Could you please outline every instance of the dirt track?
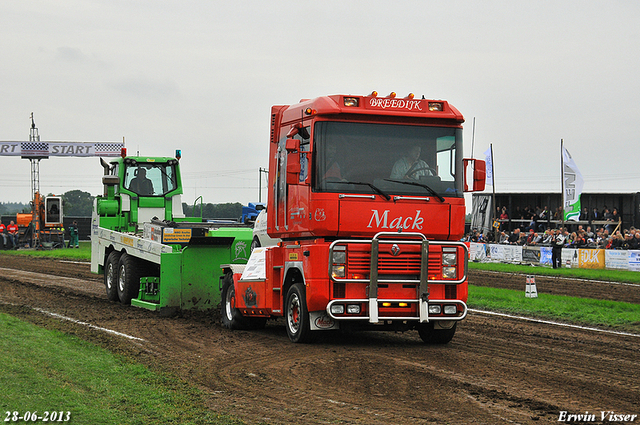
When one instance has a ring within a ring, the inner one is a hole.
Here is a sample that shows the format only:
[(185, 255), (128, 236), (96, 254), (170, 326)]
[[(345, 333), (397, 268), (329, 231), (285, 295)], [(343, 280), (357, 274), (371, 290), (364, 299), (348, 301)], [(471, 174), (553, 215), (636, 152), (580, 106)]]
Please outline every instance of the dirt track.
[[(444, 423), (457, 424), (558, 423), (560, 410), (574, 414), (595, 413), (599, 423), (601, 410), (613, 410), (617, 413), (640, 414), (640, 367), (639, 362), (640, 337), (609, 334), (471, 313), (460, 326), (452, 342), (445, 346), (426, 346), (415, 332), (400, 334), (371, 332), (345, 335), (325, 334), (319, 342), (310, 345), (290, 344), (282, 322), (270, 322), (263, 331), (229, 331), (220, 327), (213, 316), (188, 314), (171, 318), (162, 318), (151, 312), (107, 302), (100, 277), (90, 274), (88, 265), (0, 255), (0, 309), (46, 326), (59, 328), (136, 358), (152, 367), (170, 371), (202, 388), (212, 409), (237, 416), (249, 423), (291, 424), (300, 423), (401, 424)], [(569, 293), (589, 297), (640, 303), (639, 287), (537, 278), (539, 292)], [(471, 276), (471, 283), (524, 289), (524, 276), (499, 275), (474, 272)], [(44, 315), (32, 309), (38, 308), (142, 339), (133, 340)], [(10, 269), (33, 271), (49, 275), (16, 272)]]

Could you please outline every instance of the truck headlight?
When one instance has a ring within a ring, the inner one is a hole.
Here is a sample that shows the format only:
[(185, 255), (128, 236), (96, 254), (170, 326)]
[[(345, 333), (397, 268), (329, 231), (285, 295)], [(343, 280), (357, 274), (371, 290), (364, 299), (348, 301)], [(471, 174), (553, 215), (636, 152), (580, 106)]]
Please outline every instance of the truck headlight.
[(441, 306), (439, 305), (432, 304), (428, 306), (428, 313), (431, 314), (440, 314), (441, 312)]
[(345, 309), (344, 310), (344, 305), (340, 304), (333, 304), (330, 309), (331, 313), (334, 314), (343, 314)]
[(442, 264), (445, 266), (452, 266), (456, 265), (457, 260), (457, 256), (456, 253), (443, 253), (442, 258)]
[(443, 267), (443, 278), (446, 279), (455, 279), (456, 277), (456, 267)]
[(345, 264), (346, 262), (346, 251), (338, 251), (334, 250), (333, 252), (332, 259), (332, 263), (335, 264)]
[(360, 312), (360, 305), (347, 305), (347, 313), (352, 314), (359, 314)]
[(457, 309), (456, 305), (445, 305), (444, 308), (444, 314), (449, 315), (453, 315), (457, 313)]
[(335, 278), (344, 278), (345, 276), (345, 266), (343, 265), (333, 265), (332, 268), (332, 277)]

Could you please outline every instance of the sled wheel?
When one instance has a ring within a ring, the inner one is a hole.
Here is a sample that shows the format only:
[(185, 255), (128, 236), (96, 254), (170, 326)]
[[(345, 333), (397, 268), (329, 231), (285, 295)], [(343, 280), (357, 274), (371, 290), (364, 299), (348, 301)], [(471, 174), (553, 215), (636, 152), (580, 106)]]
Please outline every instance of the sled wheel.
[(221, 295), (221, 315), (222, 325), (226, 328), (233, 330), (248, 328), (248, 321), (236, 308), (236, 301), (235, 290), (232, 273), (227, 273), (223, 280)]
[(450, 329), (434, 329), (434, 322), (429, 322), (431, 323), (421, 325), (417, 328), (420, 336), (423, 341), (428, 344), (445, 344), (449, 343), (452, 339), (456, 331), (457, 323)]
[(261, 244), (258, 238), (256, 237), (255, 236), (252, 242), (250, 247), (250, 251), (253, 252), (254, 249), (261, 247)]
[(309, 319), (309, 315), (307, 310), (304, 286), (300, 283), (295, 283), (288, 291), (285, 304), (286, 308), (286, 312), (285, 316), (287, 333), (291, 341), (295, 343), (303, 343), (311, 341), (311, 335)]
[(107, 298), (111, 301), (119, 301), (117, 286), (118, 276), (118, 268), (120, 257), (120, 252), (116, 251), (112, 251), (107, 257), (104, 267), (104, 282), (106, 290)]
[(119, 300), (123, 304), (131, 304), (131, 299), (139, 297), (138, 296), (140, 285), (140, 276), (138, 267), (138, 263), (135, 258), (125, 253), (120, 256), (118, 268), (118, 280), (117, 291)]

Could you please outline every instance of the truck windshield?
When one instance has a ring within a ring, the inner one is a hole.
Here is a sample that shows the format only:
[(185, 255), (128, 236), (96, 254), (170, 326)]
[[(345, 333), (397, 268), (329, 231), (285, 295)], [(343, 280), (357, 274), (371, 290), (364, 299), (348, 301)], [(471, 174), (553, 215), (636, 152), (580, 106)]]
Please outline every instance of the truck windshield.
[(177, 185), (174, 166), (163, 163), (147, 163), (139, 162), (131, 165), (127, 165), (125, 169), (124, 186), (127, 189), (141, 196), (161, 196), (176, 189)]
[(314, 147), (314, 170), (312, 183), (314, 191), (325, 192), (356, 193), (375, 194), (378, 190), (391, 195), (428, 196), (435, 193), (443, 197), (463, 197), (462, 176), (457, 164), (461, 161), (462, 130), (458, 128), (407, 125), (337, 122), (316, 122), (313, 135)]

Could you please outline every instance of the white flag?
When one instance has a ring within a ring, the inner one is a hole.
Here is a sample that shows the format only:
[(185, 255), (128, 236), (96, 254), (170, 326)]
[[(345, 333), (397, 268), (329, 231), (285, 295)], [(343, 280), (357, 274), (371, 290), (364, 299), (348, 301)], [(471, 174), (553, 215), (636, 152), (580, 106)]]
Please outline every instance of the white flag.
[(583, 178), (574, 161), (568, 151), (563, 144), (562, 148), (563, 164), (562, 176), (564, 184), (563, 202), (564, 216), (564, 221), (578, 221), (580, 216), (581, 208), (580, 196), (582, 192), (584, 183)]
[(486, 185), (493, 185), (493, 175), (492, 154), (492, 147), (490, 146), (488, 150), (484, 152), (486, 165)]

